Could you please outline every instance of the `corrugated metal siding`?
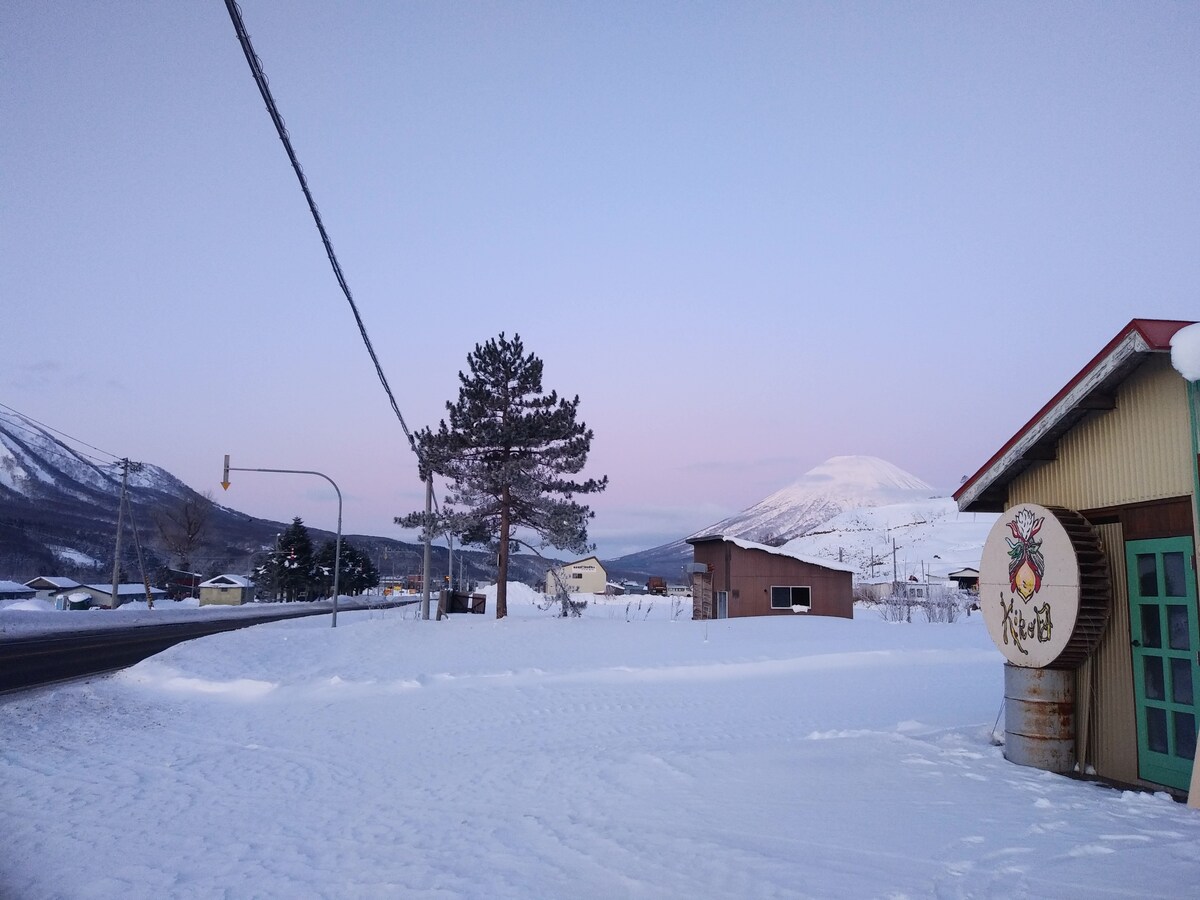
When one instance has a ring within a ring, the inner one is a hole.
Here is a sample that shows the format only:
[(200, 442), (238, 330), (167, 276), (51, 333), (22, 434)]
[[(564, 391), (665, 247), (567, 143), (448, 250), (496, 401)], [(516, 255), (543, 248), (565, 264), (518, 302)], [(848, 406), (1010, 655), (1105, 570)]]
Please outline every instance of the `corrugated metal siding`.
[(1166, 354), (1156, 354), (1118, 388), (1115, 408), (1083, 421), (1060, 439), (1055, 461), (1033, 465), (1014, 480), (1009, 490), (1009, 505), (1028, 502), (1084, 509), (1126, 504), (1190, 494), (1193, 488), (1190, 466), (1190, 430), (1185, 381), (1174, 371)]
[(1130, 623), (1123, 533), (1119, 524), (1097, 526), (1109, 564), (1112, 592), (1112, 609), (1108, 626), (1098, 648), (1076, 674), (1077, 720), (1079, 728), (1078, 742), (1083, 765), (1091, 765), (1100, 777), (1131, 784), (1137, 783), (1137, 748), (1132, 666)]

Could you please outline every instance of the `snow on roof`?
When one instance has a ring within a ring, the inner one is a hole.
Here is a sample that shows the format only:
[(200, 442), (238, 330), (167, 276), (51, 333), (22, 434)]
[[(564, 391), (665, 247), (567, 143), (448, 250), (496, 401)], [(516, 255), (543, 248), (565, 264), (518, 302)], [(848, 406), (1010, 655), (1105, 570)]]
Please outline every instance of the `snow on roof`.
[(1192, 382), (1200, 381), (1200, 322), (1188, 326), (1175, 333), (1170, 342), (1172, 365), (1185, 379)]
[(743, 549), (752, 550), (759, 550), (767, 553), (797, 560), (804, 563), (833, 570), (854, 573), (858, 570), (855, 567), (823, 558), (790, 551), (786, 547), (776, 547), (757, 543), (739, 538), (727, 537), (720, 535), (708, 535), (701, 537), (688, 539), (688, 543), (695, 543), (719, 540), (728, 542)]
[(234, 586), (246, 588), (251, 587), (253, 583), (250, 578), (244, 576), (229, 574), (222, 574), (200, 583), (199, 587), (225, 587)]
[(58, 576), (38, 576), (26, 582), (26, 586), (32, 587), (35, 582), (41, 582), (60, 590), (64, 590), (80, 586), (79, 582), (70, 578)]
[[(140, 583), (124, 583), (118, 585), (117, 596), (144, 595), (146, 591), (145, 585)], [(112, 594), (112, 584), (90, 584), (85, 586), (90, 590), (110, 595)], [(151, 594), (165, 594), (165, 590), (155, 587), (150, 587)]]
[(12, 581), (4, 580), (0, 580), (0, 593), (35, 593), (34, 589), (30, 588), (24, 584)]

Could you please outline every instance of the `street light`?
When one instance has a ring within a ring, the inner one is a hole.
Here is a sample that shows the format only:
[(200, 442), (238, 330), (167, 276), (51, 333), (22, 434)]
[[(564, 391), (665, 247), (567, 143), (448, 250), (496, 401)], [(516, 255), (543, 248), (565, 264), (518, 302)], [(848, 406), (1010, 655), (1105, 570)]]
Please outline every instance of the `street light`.
[(332, 614), (332, 627), (336, 628), (339, 586), (341, 532), (342, 520), (342, 496), (339, 488), (331, 478), (323, 473), (311, 470), (295, 470), (268, 468), (249, 468), (231, 467), (229, 463), (230, 456), (226, 454), (224, 458), (224, 475), (221, 484), (226, 491), (230, 487), (229, 471), (260, 472), (290, 474), (305, 474), (317, 476), (329, 482), (336, 492), (338, 503), (337, 533), (335, 545), (335, 557)]

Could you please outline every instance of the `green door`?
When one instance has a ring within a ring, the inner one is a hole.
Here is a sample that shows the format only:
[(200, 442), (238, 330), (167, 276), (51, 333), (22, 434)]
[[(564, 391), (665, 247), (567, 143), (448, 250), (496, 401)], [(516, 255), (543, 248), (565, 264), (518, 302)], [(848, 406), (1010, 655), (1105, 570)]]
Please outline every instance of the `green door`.
[(1197, 613), (1197, 593), (1191, 537), (1126, 542), (1126, 546), (1140, 779), (1186, 791), (1189, 785), (1197, 737), (1197, 670), (1200, 666), (1200, 625)]

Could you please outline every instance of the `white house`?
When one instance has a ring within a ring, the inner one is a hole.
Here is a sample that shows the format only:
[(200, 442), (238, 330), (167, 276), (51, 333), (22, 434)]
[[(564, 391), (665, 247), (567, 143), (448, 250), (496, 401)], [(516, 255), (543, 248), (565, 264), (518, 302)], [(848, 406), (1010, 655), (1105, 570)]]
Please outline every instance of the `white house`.
[(556, 593), (560, 583), (568, 592), (602, 594), (606, 593), (607, 579), (606, 571), (596, 556), (590, 556), (555, 569), (548, 570), (546, 578), (546, 593)]
[(71, 578), (55, 576), (39, 576), (26, 582), (26, 586), (36, 591), (36, 596), (41, 599), (51, 599), (59, 594), (76, 590), (81, 586), (79, 582)]

